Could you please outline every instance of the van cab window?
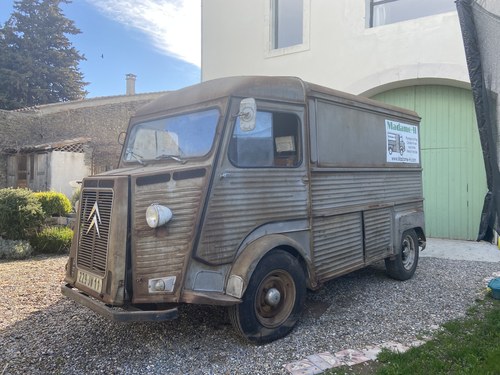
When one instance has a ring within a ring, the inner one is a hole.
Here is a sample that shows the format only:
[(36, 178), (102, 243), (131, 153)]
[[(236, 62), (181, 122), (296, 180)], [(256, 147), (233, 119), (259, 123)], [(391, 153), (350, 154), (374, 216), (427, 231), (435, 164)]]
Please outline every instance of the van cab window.
[(209, 152), (212, 147), (213, 142), (217, 125), (220, 115), (218, 109), (210, 109), (204, 111), (189, 113), (176, 116), (152, 120), (137, 124), (131, 129), (131, 133), (126, 146), (125, 157), (125, 161), (139, 161), (139, 162), (172, 158), (177, 158), (181, 159), (204, 156)]
[(300, 161), (300, 121), (297, 115), (289, 113), (276, 113), (272, 112), (258, 111), (256, 117), (256, 125), (254, 129), (250, 131), (245, 131), (241, 129), (239, 116), (236, 120), (229, 148), (229, 159), (236, 167), (294, 167), (299, 165)]

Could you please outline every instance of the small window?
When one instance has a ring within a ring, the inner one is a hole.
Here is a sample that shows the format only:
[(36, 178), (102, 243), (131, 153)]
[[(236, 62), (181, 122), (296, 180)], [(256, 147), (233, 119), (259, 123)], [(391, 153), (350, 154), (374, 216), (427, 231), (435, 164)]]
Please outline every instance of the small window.
[(455, 0), (369, 0), (370, 6), (370, 27), (374, 27), (409, 20), (452, 11), (456, 10)]
[(236, 167), (294, 167), (299, 165), (300, 159), (299, 135), (300, 123), (298, 116), (288, 113), (277, 113), (258, 111), (256, 119), (256, 127), (251, 131), (246, 132), (241, 130), (239, 124), (239, 117), (236, 121), (229, 149), (229, 159)]
[(304, 39), (303, 31), (304, 27), (304, 0), (272, 0), (272, 11), (273, 49), (279, 49), (302, 44)]

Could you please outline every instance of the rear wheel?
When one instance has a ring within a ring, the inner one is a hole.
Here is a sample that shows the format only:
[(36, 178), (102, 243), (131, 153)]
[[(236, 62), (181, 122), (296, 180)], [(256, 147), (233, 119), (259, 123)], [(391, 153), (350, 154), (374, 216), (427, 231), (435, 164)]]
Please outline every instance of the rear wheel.
[(285, 336), (292, 330), (300, 316), (306, 295), (306, 285), (304, 272), (298, 260), (286, 251), (277, 249), (269, 253), (260, 261), (251, 278), (243, 298), (243, 302), (228, 309), (231, 322), (237, 331), (248, 340), (260, 344), (272, 341)]
[(418, 238), (414, 230), (412, 229), (404, 232), (402, 236), (400, 250), (394, 259), (387, 258), (385, 261), (386, 270), (389, 276), (398, 280), (407, 280), (411, 278), (415, 272), (418, 263), (419, 255), (419, 247)]

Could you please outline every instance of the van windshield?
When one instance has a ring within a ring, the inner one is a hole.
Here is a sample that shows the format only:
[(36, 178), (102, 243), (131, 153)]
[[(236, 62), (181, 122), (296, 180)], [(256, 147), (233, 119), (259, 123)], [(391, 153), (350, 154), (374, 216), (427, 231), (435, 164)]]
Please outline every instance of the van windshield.
[(171, 159), (179, 161), (183, 161), (187, 158), (192, 158), (204, 156), (209, 152), (212, 146), (219, 117), (219, 112), (216, 108), (203, 111), (196, 112), (153, 120), (136, 124), (131, 130), (126, 147), (124, 158), (125, 161), (132, 162), (136, 161), (142, 164), (147, 161), (166, 159)]

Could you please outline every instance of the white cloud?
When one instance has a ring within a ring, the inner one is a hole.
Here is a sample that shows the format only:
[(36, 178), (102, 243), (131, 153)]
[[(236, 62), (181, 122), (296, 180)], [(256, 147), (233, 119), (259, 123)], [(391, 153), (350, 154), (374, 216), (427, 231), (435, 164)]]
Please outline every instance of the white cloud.
[(175, 57), (200, 67), (201, 63), (201, 0), (86, 0), (109, 18), (133, 28), (138, 29), (149, 37), (154, 45), (164, 54)]

